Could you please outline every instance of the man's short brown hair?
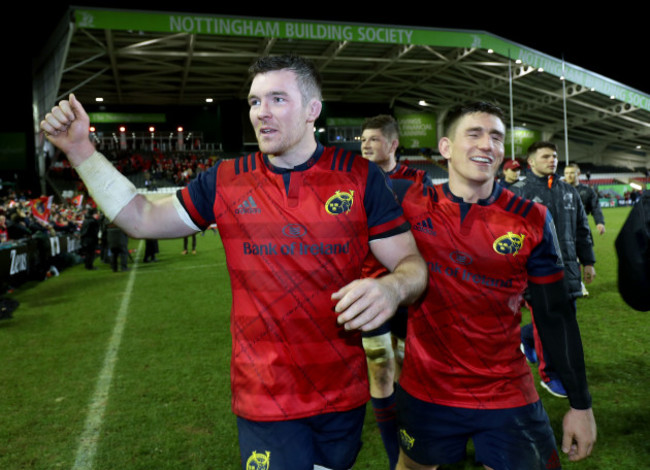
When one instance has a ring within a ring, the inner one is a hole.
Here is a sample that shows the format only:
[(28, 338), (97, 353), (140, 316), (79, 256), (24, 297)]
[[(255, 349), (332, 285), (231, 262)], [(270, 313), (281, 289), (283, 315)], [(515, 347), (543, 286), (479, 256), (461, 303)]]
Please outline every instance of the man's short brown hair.
[(379, 129), (385, 138), (390, 141), (399, 140), (399, 127), (397, 121), (392, 116), (383, 114), (372, 117), (366, 119), (362, 126), (362, 131), (369, 129)]

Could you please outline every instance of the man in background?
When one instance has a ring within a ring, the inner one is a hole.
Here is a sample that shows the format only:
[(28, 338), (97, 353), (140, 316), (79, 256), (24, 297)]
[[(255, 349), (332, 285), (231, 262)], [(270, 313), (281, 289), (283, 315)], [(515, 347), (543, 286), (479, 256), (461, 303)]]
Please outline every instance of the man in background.
[(605, 233), (605, 219), (599, 204), (598, 196), (595, 191), (591, 186), (580, 183), (579, 179), (581, 174), (579, 166), (577, 163), (569, 163), (564, 170), (564, 177), (566, 182), (576, 188), (579, 194), (587, 215), (591, 214), (595, 222), (597, 230), (601, 236)]
[[(404, 357), (404, 339), (406, 335), (407, 308), (399, 308), (395, 316), (379, 328), (368, 332), (363, 332), (363, 344), (368, 363), (371, 401), (375, 416), (389, 461), (389, 468), (393, 470), (397, 463), (399, 451), (395, 406), (395, 387)], [(390, 115), (378, 115), (365, 120), (362, 126), (361, 151), (363, 157), (375, 163), (392, 179), (404, 179), (431, 185), (431, 180), (424, 170), (409, 167), (398, 163), (396, 153), (399, 143), (399, 129), (397, 121)], [(370, 254), (364, 263), (363, 274), (367, 277), (379, 277), (389, 272)]]
[[(552, 142), (540, 141), (531, 144), (527, 151), (530, 170), (522, 181), (514, 184), (509, 189), (520, 196), (546, 206), (553, 218), (565, 268), (565, 275), (573, 308), (575, 309), (575, 299), (583, 295), (581, 275), (581, 265), (583, 266), (584, 282), (589, 285), (594, 279), (596, 274), (594, 267), (595, 258), (588, 221), (579, 194), (574, 187), (562, 181), (556, 173), (558, 163), (557, 148)], [(548, 357), (544, 352), (533, 323), (522, 327), (522, 342), (525, 354), (533, 362), (538, 359), (542, 386), (552, 395), (562, 398), (567, 398), (566, 389), (557, 375)]]
[(94, 265), (95, 254), (98, 244), (100, 227), (98, 219), (99, 215), (95, 209), (90, 208), (86, 211), (80, 233), (82, 252), (84, 255), (84, 265), (87, 270), (94, 270), (98, 269)]
[(508, 159), (503, 166), (503, 177), (500, 181), (501, 185), (507, 188), (513, 184), (519, 181), (520, 177), (521, 168), (521, 164), (515, 159)]

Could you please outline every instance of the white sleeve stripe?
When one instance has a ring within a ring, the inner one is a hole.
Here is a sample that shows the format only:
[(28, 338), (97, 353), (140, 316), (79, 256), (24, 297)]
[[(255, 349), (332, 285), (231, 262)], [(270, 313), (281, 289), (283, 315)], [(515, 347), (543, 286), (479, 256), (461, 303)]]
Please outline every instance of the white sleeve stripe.
[(179, 200), (177, 195), (173, 195), (173, 203), (176, 210), (181, 220), (190, 228), (198, 232), (202, 231), (192, 220), (184, 207)]

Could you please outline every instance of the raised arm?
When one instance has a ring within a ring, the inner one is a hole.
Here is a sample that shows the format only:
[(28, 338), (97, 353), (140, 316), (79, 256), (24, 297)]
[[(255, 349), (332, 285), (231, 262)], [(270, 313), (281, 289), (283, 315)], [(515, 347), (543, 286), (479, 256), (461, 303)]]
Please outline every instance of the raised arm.
[(89, 139), (89, 118), (80, 102), (71, 94), (68, 100), (63, 100), (46, 115), (40, 126), (50, 142), (64, 152), (81, 177), (93, 198), (103, 212), (129, 235), (136, 238), (173, 238), (188, 235), (198, 230), (181, 207), (176, 201), (174, 196), (167, 196), (154, 200), (148, 200), (145, 196), (137, 194), (135, 187), (127, 178), (120, 174), (102, 154), (96, 151)]

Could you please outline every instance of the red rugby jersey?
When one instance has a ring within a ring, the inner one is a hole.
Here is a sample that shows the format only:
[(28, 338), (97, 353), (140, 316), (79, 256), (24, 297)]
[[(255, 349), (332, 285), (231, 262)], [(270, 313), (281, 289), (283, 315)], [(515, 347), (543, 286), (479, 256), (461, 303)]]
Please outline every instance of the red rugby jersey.
[(361, 265), (367, 254), (369, 240), (407, 231), (409, 227), (381, 169), (348, 151), (320, 146), (309, 161), (291, 170), (272, 167), (266, 156), (258, 152), (235, 160), (222, 161), (218, 166), (202, 174), (177, 195), (191, 217), (201, 229), (216, 221), (225, 249), (233, 297), (231, 320), (233, 342), (231, 364), (232, 406), (234, 414), (251, 420), (266, 421), (293, 419), (324, 413), (351, 410), (369, 399), (365, 356), (359, 332), (346, 332), (337, 324), (331, 294), (361, 276)]
[(563, 277), (563, 269), (551, 217), (545, 207), (519, 197), (497, 185), (489, 198), (470, 205), (453, 196), (446, 184), (428, 188), (412, 184), (401, 203), (411, 225), (418, 247), (429, 267), (429, 282), (425, 297), (409, 311), (405, 358), (400, 384), (410, 394), (422, 400), (448, 406), (481, 409), (496, 409), (522, 406), (538, 400), (531, 372), (520, 349), (520, 305), (529, 277), (538, 283), (553, 282)]

